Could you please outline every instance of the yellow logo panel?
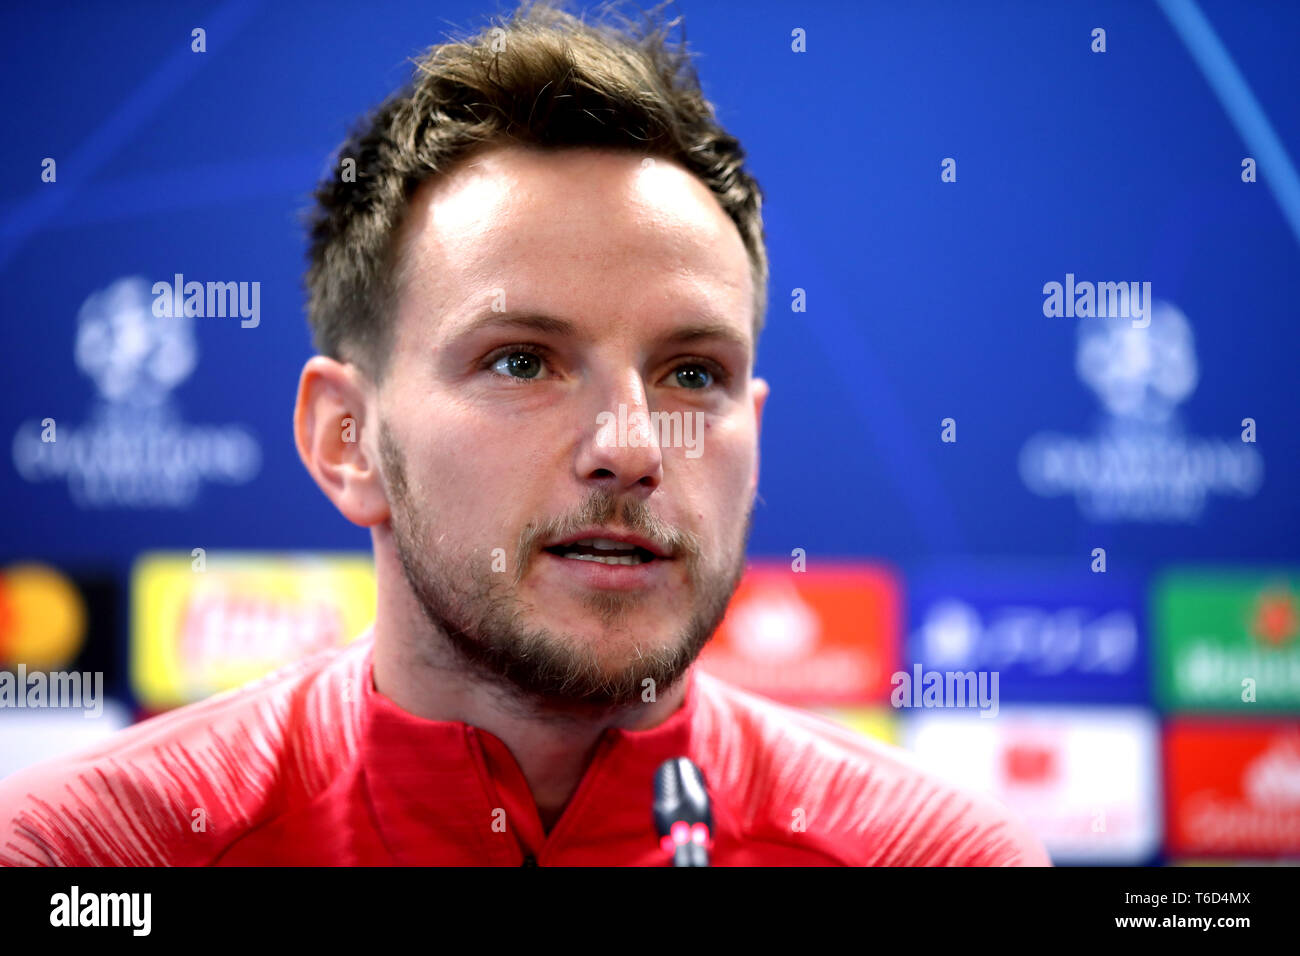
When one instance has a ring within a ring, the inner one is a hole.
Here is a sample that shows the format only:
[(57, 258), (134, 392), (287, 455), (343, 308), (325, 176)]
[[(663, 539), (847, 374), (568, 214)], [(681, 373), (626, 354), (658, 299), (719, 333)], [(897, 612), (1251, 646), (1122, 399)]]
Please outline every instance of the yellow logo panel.
[(870, 737), (889, 744), (899, 745), (895, 713), (891, 708), (883, 706), (863, 706), (851, 708), (844, 707), (838, 708), (817, 707), (809, 708), (812, 712), (828, 718), (864, 736)]
[(203, 552), (197, 548), (194, 554), (159, 552), (142, 555), (133, 567), (131, 587), (131, 678), (134, 691), (143, 707), (159, 710), (187, 704), (253, 681), (285, 665), (323, 649), (346, 644), (366, 630), (375, 616), (376, 583), (370, 554), (284, 554), (241, 552)]

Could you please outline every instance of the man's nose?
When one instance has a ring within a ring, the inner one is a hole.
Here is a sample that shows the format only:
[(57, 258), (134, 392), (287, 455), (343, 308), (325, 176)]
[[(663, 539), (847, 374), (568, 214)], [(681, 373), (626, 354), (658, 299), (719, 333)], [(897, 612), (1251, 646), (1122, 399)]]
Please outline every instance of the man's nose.
[(598, 484), (615, 493), (642, 490), (647, 494), (657, 488), (662, 480), (662, 457), (657, 430), (650, 410), (645, 385), (639, 374), (628, 371), (611, 386), (603, 389), (597, 401), (588, 407), (589, 420), (586, 425), (576, 464), (577, 476), (583, 483)]

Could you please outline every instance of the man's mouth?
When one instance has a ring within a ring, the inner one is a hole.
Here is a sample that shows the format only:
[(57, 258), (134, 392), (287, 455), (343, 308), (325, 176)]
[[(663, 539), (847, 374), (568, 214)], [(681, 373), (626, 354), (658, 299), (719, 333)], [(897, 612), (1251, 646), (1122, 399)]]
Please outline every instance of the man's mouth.
[(647, 549), (621, 542), (599, 538), (587, 538), (569, 543), (547, 547), (543, 550), (560, 557), (573, 560), (593, 562), (611, 565), (622, 565), (631, 566), (643, 564), (660, 559)]

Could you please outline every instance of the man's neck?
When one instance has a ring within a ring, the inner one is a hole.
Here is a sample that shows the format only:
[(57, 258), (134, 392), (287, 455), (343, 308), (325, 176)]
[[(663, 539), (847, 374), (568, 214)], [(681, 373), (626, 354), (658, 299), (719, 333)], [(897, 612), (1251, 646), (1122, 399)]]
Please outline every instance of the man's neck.
[[(458, 721), (489, 732), (501, 740), (514, 756), (529, 786), (544, 829), (549, 833), (581, 782), (604, 732), (612, 726), (627, 730), (646, 730), (663, 722), (683, 704), (688, 681), (683, 679), (651, 702), (639, 703), (620, 711), (589, 717), (541, 712), (522, 704), (501, 688), (473, 678), (450, 649), (428, 634), (428, 624), (422, 620), (400, 627), (392, 626), (380, 616), (374, 628), (374, 689), (409, 713), (429, 720)], [(436, 646), (421, 646), (414, 642), (435, 642)]]

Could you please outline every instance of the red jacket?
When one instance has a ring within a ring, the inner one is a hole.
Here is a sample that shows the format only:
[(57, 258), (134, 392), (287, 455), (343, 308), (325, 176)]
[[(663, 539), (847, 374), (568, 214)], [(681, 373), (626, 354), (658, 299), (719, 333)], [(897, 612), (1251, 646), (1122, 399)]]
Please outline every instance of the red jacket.
[(913, 766), (905, 752), (840, 728), (831, 722), (748, 694), (703, 673), (691, 673), (684, 705), (657, 727), (642, 731), (607, 730), (576, 792), (551, 832), (545, 835), (523, 773), (499, 737), (463, 723), (432, 721), (410, 715), (374, 690), (371, 679), (373, 638), (369, 634), (345, 647), (316, 655), (255, 683), (145, 721), (74, 757), (51, 760), (0, 781), (0, 863), (11, 865), (521, 865), (668, 865), (654, 828), (651, 806), (653, 773), (664, 760), (686, 755), (700, 767), (710, 790), (714, 822), (713, 865), (1051, 865), (1041, 844), (995, 800), (956, 789)]

